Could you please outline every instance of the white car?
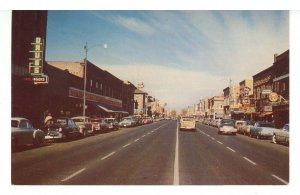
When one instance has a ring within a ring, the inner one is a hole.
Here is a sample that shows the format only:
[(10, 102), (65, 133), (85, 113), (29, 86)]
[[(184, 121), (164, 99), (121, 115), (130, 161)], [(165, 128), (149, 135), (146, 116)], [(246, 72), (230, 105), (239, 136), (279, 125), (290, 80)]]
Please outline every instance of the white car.
[(44, 142), (45, 134), (42, 130), (38, 129), (35, 129), (32, 124), (28, 119), (19, 117), (12, 117), (11, 120), (11, 143), (12, 151), (16, 150), (18, 147), (27, 145), (28, 144), (32, 144), (36, 146), (40, 145)]
[(81, 133), (83, 137), (85, 137), (89, 134), (93, 134), (94, 133), (93, 130), (92, 123), (90, 117), (82, 116), (78, 116), (76, 117), (72, 117), (72, 118), (75, 123), (79, 128), (80, 132)]
[(237, 131), (236, 127), (235, 129), (234, 126), (234, 120), (230, 119), (222, 119), (220, 123), (219, 129), (218, 130), (218, 134), (229, 134), (236, 135)]
[(194, 118), (192, 117), (181, 117), (179, 126), (180, 130), (182, 129), (195, 130), (196, 132), (196, 122)]
[(275, 130), (273, 135), (272, 137), (272, 141), (273, 143), (277, 143), (281, 142), (282, 143), (289, 144), (289, 124), (285, 124), (283, 128), (281, 129)]

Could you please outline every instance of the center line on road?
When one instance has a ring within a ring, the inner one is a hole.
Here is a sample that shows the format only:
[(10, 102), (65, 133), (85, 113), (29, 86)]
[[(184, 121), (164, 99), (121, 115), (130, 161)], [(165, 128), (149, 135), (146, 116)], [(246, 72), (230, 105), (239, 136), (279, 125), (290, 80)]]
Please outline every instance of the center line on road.
[(62, 180), (61, 181), (63, 182), (68, 180), (74, 177), (84, 171), (86, 168), (84, 168), (76, 172)]
[(121, 147), (123, 147), (124, 148), (132, 144), (130, 143), (127, 144)]
[(272, 173), (272, 177), (273, 177), (285, 184), (288, 185), (288, 182), (273, 174)]
[(236, 151), (229, 147), (226, 148), (232, 151), (232, 152), (236, 152)]
[(136, 142), (140, 140), (140, 138), (139, 138), (135, 140), (133, 141)]
[(143, 135), (142, 138), (146, 136), (147, 135)]
[(178, 149), (178, 143), (179, 129), (177, 124), (176, 140), (175, 153), (174, 168), (174, 172), (173, 185), (179, 185), (179, 159), (178, 155), (179, 157), (178, 152), (179, 154)]
[(218, 141), (216, 141), (220, 144), (224, 144), (222, 142)]
[(243, 158), (254, 165), (256, 165), (256, 163), (246, 157), (243, 157)]
[(111, 153), (101, 158), (101, 160), (104, 160), (111, 156), (115, 154), (115, 152), (111, 152)]
[(210, 138), (213, 140), (215, 140), (215, 138), (213, 137)]

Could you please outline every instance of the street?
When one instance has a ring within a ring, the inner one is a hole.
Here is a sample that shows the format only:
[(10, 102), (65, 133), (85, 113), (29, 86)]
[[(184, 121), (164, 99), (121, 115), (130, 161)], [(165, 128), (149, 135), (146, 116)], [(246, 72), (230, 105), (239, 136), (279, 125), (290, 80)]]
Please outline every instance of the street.
[(58, 143), (48, 143), (44, 146), (12, 153), (12, 184), (21, 185), (286, 185), (289, 181), (289, 147), (282, 145), (272, 144), (270, 140), (259, 140), (242, 135), (233, 136), (227, 135), (218, 135), (216, 128), (197, 123), (197, 131), (179, 131), (177, 121), (171, 120), (165, 120), (142, 126), (122, 129), (103, 134), (99, 134), (82, 139)]

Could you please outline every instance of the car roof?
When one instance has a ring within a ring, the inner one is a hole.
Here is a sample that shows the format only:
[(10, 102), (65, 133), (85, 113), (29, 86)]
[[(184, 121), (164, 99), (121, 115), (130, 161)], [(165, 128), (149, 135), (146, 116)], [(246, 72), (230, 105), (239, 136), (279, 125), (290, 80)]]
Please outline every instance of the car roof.
[(29, 120), (27, 118), (21, 117), (11, 117), (11, 120), (19, 120), (17, 121), (24, 120)]
[(72, 117), (72, 119), (83, 118), (89, 118), (91, 117), (83, 116), (75, 116), (77, 117)]

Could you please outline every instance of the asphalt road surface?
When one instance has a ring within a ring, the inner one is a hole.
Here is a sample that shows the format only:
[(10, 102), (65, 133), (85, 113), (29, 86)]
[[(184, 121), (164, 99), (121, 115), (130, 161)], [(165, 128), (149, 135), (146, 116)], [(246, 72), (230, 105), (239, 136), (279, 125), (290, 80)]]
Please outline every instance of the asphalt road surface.
[(268, 140), (259, 140), (241, 135), (234, 136), (217, 134), (217, 129), (197, 123), (197, 131), (179, 131), (177, 121), (166, 120), (151, 124), (137, 127), (123, 129), (103, 134), (94, 135), (84, 139), (75, 140), (63, 143), (48, 143), (41, 147), (26, 149), (12, 154), (12, 184), (19, 185), (286, 185), (289, 181), (289, 147), (283, 145), (273, 144)]

